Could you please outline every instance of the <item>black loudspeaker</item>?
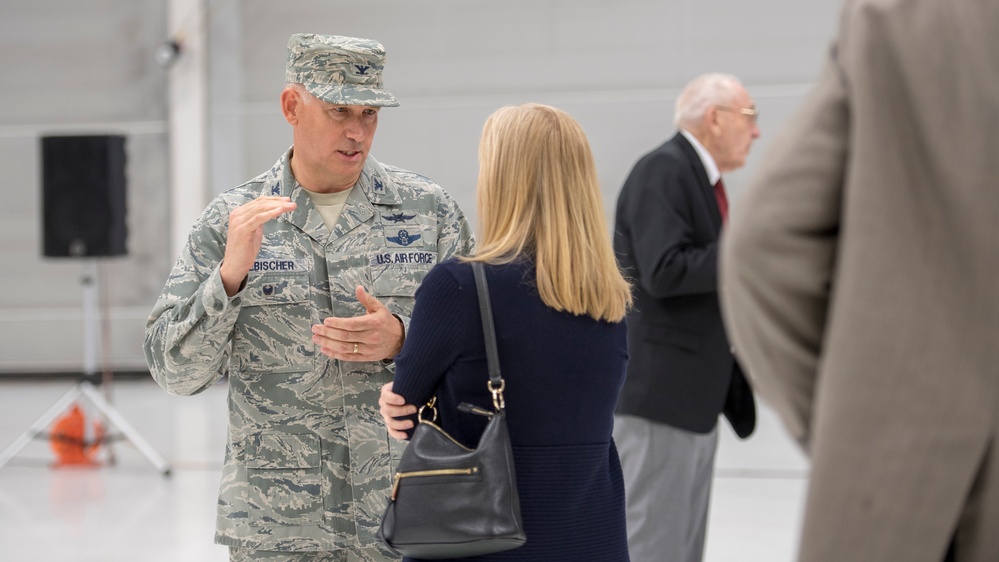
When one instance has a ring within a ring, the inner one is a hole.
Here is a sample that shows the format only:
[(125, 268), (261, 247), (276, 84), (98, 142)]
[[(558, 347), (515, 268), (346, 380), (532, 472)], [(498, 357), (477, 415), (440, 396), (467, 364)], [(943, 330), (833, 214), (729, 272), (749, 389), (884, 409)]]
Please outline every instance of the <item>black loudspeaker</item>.
[(43, 255), (50, 257), (83, 257), (126, 255), (126, 215), (125, 137), (112, 135), (90, 135), (86, 136), (47, 136), (41, 138), (43, 178)]

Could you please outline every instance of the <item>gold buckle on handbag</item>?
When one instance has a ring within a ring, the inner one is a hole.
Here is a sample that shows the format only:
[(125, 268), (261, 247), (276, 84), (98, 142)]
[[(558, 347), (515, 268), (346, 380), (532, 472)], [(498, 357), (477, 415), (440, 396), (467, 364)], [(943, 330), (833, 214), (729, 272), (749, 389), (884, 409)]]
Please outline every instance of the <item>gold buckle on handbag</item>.
[[(437, 418), (436, 399), (436, 394), (424, 405), (419, 408), (418, 413), (418, 421), (421, 423), (425, 421), (436, 422)], [(424, 410), (429, 408), (432, 413), (432, 417), (428, 420), (424, 420), (423, 415)]]
[(498, 387), (494, 388), (492, 382), (492, 381), (487, 382), (487, 387), (492, 394), (494, 407), (497, 411), (505, 409), (505, 403), (503, 395), (503, 391), (505, 388), (505, 380), (501, 378)]

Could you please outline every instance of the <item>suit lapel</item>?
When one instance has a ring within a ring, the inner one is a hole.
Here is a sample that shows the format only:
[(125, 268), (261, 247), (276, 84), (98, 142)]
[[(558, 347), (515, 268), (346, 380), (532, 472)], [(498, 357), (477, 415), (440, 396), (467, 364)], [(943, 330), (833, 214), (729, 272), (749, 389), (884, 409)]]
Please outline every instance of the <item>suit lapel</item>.
[(721, 232), (722, 220), (716, 197), (714, 193), (714, 187), (710, 184), (706, 171), (696, 150), (684, 136), (678, 132), (672, 140), (688, 158), (691, 175), (695, 180), (699, 196), (698, 200), (702, 202), (711, 218), (713, 230), (716, 234)]

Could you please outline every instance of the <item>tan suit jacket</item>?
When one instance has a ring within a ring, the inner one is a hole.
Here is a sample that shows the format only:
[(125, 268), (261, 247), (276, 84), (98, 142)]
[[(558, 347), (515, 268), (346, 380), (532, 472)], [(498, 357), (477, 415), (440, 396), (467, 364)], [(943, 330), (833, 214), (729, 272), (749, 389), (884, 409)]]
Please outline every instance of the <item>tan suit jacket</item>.
[(818, 86), (770, 149), (759, 173), (735, 205), (721, 249), (722, 305), (735, 350), (760, 395), (778, 411), (792, 434), (808, 450), (812, 465), (800, 553), (801, 561), (941, 561), (957, 529), (957, 560), (999, 560), (999, 460), (995, 443), (999, 413), (999, 0), (859, 0), (846, 3), (836, 42)]

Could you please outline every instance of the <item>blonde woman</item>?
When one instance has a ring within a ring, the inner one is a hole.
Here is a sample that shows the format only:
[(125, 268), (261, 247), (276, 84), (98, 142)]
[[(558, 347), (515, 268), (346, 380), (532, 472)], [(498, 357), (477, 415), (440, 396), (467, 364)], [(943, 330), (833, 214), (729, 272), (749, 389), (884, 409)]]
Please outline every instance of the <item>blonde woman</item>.
[(623, 482), (618, 456), (611, 437), (614, 409), (624, 378), (628, 355), (624, 318), (631, 301), (630, 287), (615, 264), (592, 155), (583, 129), (567, 113), (549, 106), (528, 104), (498, 109), (485, 123), (479, 149), (478, 208), (481, 230), (475, 255), (443, 262), (429, 273), (417, 292), (412, 319), (402, 352), (397, 356), (394, 383), (382, 389), (381, 412), (393, 436), (405, 438), (413, 426), (414, 404), (423, 404), (437, 391), (444, 430), (468, 446), (475, 446), (488, 419), (456, 410), (461, 401), (491, 409), (480, 315), (470, 260), (484, 262), (489, 284), (505, 388), (507, 419), (512, 442), (527, 543), (516, 549), (475, 559), (531, 561), (577, 560), (628, 561)]

